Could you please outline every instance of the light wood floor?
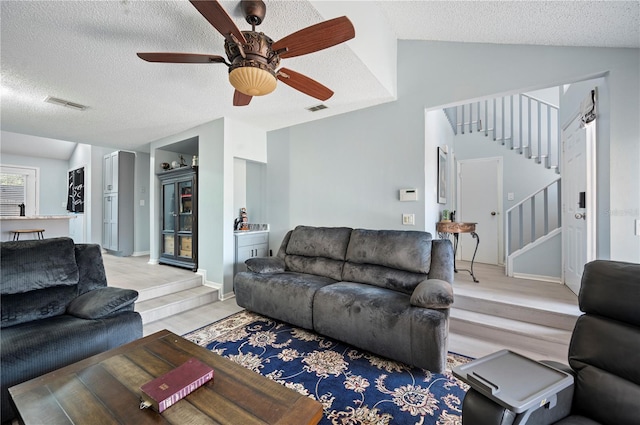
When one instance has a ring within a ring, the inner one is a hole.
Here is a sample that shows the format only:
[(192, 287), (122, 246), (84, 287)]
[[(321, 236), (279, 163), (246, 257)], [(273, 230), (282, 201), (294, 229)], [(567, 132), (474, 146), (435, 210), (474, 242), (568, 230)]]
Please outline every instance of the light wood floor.
[[(578, 315), (577, 298), (566, 286), (560, 284), (521, 279), (513, 279), (505, 276), (503, 267), (480, 264), (475, 264), (474, 271), (479, 283), (474, 283), (468, 273), (462, 270), (455, 275), (454, 293), (476, 296), (480, 299), (494, 300), (507, 303)], [(109, 286), (142, 289), (163, 283), (183, 279), (194, 274), (190, 271), (166, 265), (148, 265), (148, 257), (117, 257), (105, 254), (104, 260)], [(233, 298), (222, 302), (216, 302), (164, 319), (144, 325), (144, 334), (147, 335), (161, 329), (168, 329), (177, 334), (181, 335), (228, 316), (242, 309)], [(508, 348), (536, 358), (547, 358), (566, 362), (566, 356), (544, 356), (544, 353), (526, 351), (518, 348), (517, 338), (510, 344), (494, 344), (480, 338), (474, 338), (450, 332), (449, 350), (473, 357), (480, 357), (504, 348)], [(458, 269), (468, 268), (468, 264), (459, 261)]]

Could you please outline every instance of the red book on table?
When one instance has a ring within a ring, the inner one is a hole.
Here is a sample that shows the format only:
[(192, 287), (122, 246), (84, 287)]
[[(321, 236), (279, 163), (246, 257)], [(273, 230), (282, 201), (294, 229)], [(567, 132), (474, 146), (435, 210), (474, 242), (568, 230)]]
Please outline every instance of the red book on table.
[(195, 358), (192, 358), (183, 364), (161, 376), (141, 386), (141, 408), (151, 407), (158, 412), (162, 412), (207, 382), (213, 379), (214, 372), (212, 368)]

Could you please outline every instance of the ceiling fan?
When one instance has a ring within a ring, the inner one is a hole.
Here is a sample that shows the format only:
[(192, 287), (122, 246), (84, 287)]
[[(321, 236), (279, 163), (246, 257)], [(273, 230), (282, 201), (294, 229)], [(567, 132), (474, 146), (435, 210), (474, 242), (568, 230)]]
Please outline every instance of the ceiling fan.
[(225, 37), (225, 52), (229, 61), (218, 55), (183, 53), (136, 53), (140, 58), (149, 62), (180, 63), (223, 63), (228, 66), (230, 83), (235, 89), (233, 106), (247, 106), (253, 97), (271, 93), (276, 87), (277, 79), (303, 93), (323, 101), (328, 99), (333, 95), (333, 91), (309, 77), (284, 67), (278, 68), (281, 59), (304, 55), (337, 45), (355, 37), (355, 30), (349, 19), (345, 16), (328, 20), (305, 28), (291, 34), (275, 42), (263, 33), (255, 31), (255, 27), (261, 24), (266, 13), (266, 4), (261, 0), (241, 0), (241, 6), (246, 20), (252, 27), (252, 31), (240, 31), (220, 3), (216, 0), (189, 0), (192, 5), (202, 14), (213, 27)]

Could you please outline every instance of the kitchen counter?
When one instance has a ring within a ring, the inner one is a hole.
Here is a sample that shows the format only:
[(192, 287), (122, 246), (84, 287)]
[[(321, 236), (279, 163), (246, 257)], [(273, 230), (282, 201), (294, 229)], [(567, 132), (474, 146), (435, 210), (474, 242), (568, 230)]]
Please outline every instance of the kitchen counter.
[(77, 217), (74, 215), (50, 215), (48, 216), (0, 216), (0, 220), (4, 221), (7, 220), (65, 220), (74, 219)]
[[(71, 220), (77, 219), (76, 215), (68, 214), (70, 215), (53, 215), (31, 216), (6, 216), (0, 217), (0, 227), (1, 231), (0, 238), (3, 242), (12, 240), (12, 230), (23, 229), (44, 229), (44, 238), (64, 237), (68, 237), (70, 232), (69, 224)], [(20, 240), (32, 238), (35, 239), (36, 235), (23, 235)]]

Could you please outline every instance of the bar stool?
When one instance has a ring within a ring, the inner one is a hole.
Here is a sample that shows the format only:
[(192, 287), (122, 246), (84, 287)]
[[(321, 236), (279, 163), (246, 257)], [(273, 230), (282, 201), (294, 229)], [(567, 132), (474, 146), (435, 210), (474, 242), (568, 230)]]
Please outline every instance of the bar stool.
[(46, 229), (18, 229), (14, 230), (10, 230), (13, 235), (13, 239), (11, 240), (15, 241), (19, 240), (20, 234), (36, 234), (38, 240), (44, 239), (43, 233)]

